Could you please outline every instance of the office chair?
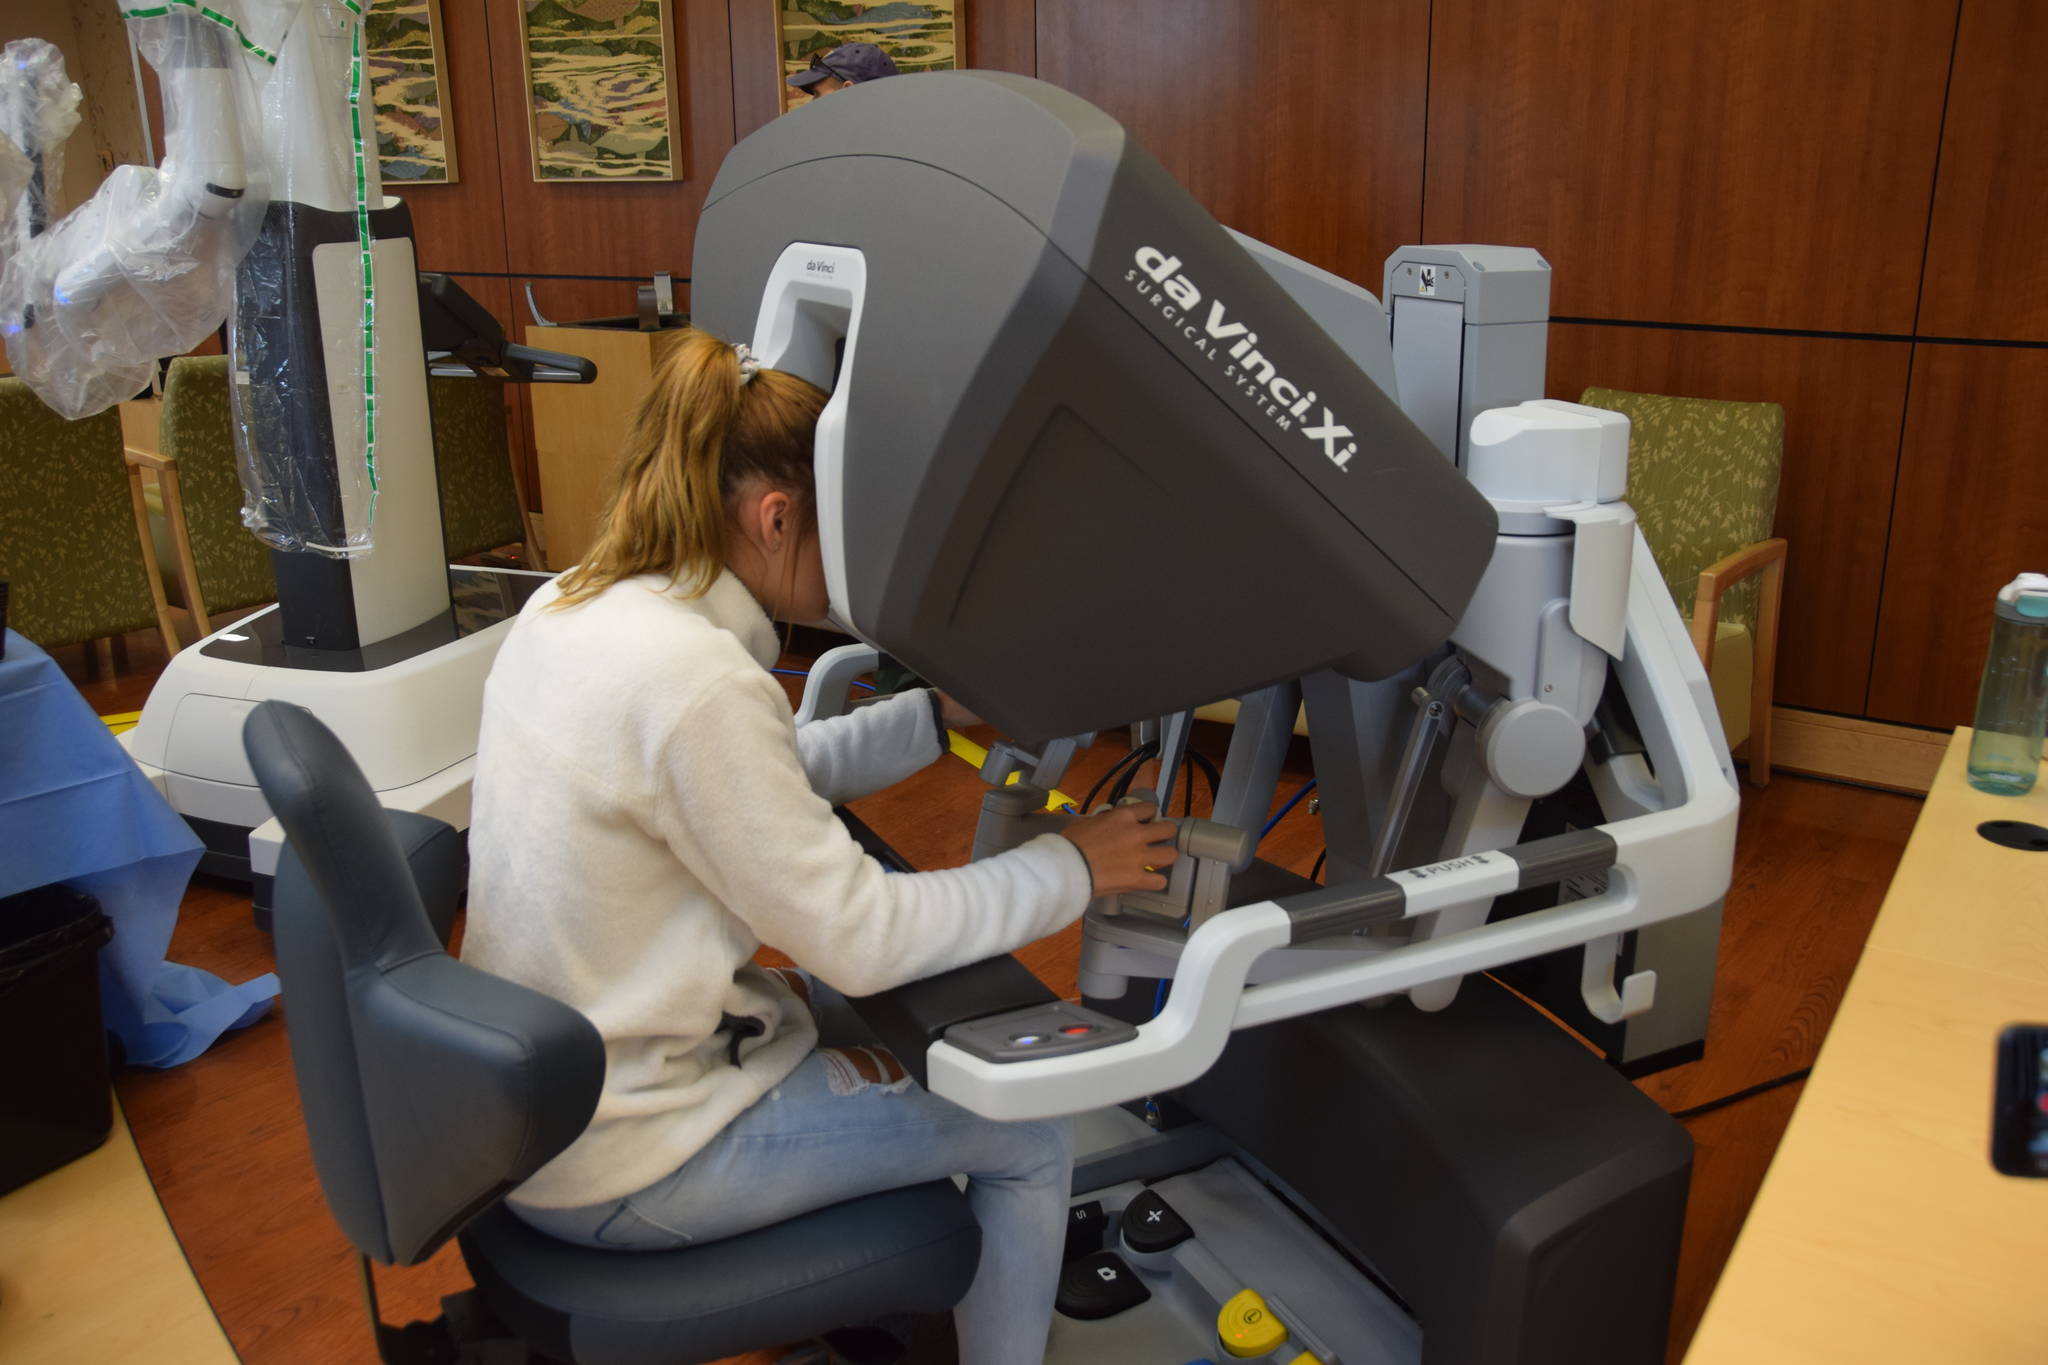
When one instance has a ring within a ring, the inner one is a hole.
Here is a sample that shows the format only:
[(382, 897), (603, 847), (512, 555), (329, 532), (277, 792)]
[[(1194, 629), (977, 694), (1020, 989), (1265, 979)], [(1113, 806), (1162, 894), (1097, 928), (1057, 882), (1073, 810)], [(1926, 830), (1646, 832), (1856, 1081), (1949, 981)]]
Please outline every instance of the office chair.
[(443, 948), (465, 880), (461, 836), (440, 820), (383, 809), (347, 750), (310, 711), (271, 700), (255, 707), (244, 726), (245, 749), (263, 792), (287, 835), (274, 892), (276, 951), (304, 1115), (323, 1192), (370, 1282), (370, 1261), (414, 1266), (455, 1236), (476, 1288), (446, 1300), (442, 1319), (401, 1329), (382, 1323), (370, 1294), (380, 1357), (388, 1365), (539, 1360), (575, 1365), (685, 1365), (806, 1338), (889, 1314), (945, 1312), (965, 1293), (979, 1263), (980, 1232), (961, 1194), (947, 1181), (868, 1195), (741, 1236), (667, 1252), (606, 1251), (563, 1242), (537, 1232), (502, 1206), (502, 1198), (581, 1134), (598, 1100), (605, 1061), (598, 1031), (572, 1007), (451, 958)]

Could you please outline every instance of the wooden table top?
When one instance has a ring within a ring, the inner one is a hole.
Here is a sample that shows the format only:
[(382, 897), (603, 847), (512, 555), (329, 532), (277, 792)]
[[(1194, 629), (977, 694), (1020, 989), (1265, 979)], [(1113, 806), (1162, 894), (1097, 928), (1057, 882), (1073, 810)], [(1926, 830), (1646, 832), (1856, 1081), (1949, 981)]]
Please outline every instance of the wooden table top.
[(1980, 822), (2011, 819), (2048, 826), (2048, 776), (2025, 798), (1992, 796), (1969, 788), (1963, 776), (1970, 732), (1964, 728), (1951, 744), (1813, 1072), (1686, 1358), (1688, 1365), (1898, 1361), (1916, 1365), (2048, 1361), (2048, 1181), (2000, 1176), (1989, 1163), (1995, 1042), (2007, 1024), (2048, 1022), (2048, 854), (1995, 846), (1975, 833)]
[(102, 1147), (0, 1198), (0, 1360), (47, 1365), (108, 1365), (112, 1362), (146, 1361), (153, 1365), (233, 1365), (237, 1358), (194, 1276), (164, 1214), (117, 1104), (114, 1130)]

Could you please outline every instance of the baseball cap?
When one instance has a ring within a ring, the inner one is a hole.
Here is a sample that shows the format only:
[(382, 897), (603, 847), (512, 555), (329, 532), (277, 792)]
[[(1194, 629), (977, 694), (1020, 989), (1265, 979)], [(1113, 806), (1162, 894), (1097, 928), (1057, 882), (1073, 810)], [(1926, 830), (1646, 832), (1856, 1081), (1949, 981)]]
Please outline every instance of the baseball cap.
[(852, 42), (812, 55), (810, 68), (786, 77), (786, 84), (803, 90), (828, 76), (858, 83), (898, 74), (898, 69), (893, 61), (882, 49), (872, 43)]

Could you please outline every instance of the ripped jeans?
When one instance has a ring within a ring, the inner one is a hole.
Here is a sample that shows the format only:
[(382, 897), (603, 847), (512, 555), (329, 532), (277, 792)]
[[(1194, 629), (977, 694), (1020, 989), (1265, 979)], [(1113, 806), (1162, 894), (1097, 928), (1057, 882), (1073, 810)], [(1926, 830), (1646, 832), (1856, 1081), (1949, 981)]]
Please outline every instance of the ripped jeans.
[(984, 1119), (918, 1087), (885, 1049), (859, 1045), (867, 1033), (842, 997), (822, 982), (791, 980), (818, 1017), (821, 1047), (674, 1173), (631, 1195), (579, 1209), (513, 1209), (519, 1217), (554, 1237), (590, 1246), (657, 1250), (733, 1236), (864, 1194), (965, 1174), (969, 1203), (983, 1231), (978, 1273), (954, 1313), (962, 1361), (980, 1365), (1041, 1365), (1059, 1273), (1073, 1156), (1071, 1128), (1065, 1120), (1007, 1123)]

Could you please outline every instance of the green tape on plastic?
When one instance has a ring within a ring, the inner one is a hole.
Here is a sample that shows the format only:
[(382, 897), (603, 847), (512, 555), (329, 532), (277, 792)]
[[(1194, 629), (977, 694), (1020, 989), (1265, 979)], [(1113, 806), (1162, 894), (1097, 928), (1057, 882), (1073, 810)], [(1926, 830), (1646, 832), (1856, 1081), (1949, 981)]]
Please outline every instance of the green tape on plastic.
[(356, 0), (343, 0), (344, 7), (358, 20), (353, 26), (349, 82), (349, 99), (355, 197), (355, 213), (359, 247), (363, 305), (361, 318), (363, 374), (365, 460), (371, 493), (365, 531), (373, 531), (379, 483), (376, 463), (377, 419), (374, 348), (375, 300), (373, 250), (369, 219), (367, 158), (361, 118), (362, 48), (362, 9)]
[(270, 64), (276, 64), (277, 56), (253, 42), (242, 31), (237, 21), (194, 0), (163, 0), (159, 4), (120, 10), (124, 19), (142, 19), (166, 17), (175, 9), (189, 10), (232, 32), (242, 47), (251, 54)]

